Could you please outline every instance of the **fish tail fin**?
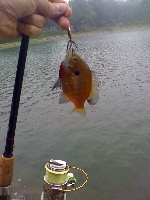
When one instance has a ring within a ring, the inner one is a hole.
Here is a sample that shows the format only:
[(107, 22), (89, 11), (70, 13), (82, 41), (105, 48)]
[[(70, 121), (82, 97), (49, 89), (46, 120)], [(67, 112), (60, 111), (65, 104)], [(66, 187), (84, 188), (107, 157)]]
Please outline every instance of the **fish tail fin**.
[(80, 115), (85, 116), (86, 116), (86, 112), (85, 108), (75, 108), (71, 111), (74, 112), (78, 112)]

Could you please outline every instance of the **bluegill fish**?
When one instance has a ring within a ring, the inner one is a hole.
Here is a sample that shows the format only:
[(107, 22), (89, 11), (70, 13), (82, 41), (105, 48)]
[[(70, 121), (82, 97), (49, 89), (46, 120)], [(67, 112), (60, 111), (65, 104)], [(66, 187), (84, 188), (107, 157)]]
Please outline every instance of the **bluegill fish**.
[(90, 70), (89, 66), (86, 63), (73, 49), (72, 50), (68, 50), (65, 59), (61, 63), (59, 73), (59, 77), (55, 84), (54, 83), (53, 89), (61, 86), (62, 90), (63, 90), (60, 96), (59, 103), (64, 103), (70, 101), (74, 104), (75, 107), (74, 107), (73, 111), (77, 111), (81, 113), (85, 113), (85, 110), (84, 105), (86, 100), (90, 105), (92, 105), (96, 104), (99, 99), (98, 88), (98, 80), (94, 72)]

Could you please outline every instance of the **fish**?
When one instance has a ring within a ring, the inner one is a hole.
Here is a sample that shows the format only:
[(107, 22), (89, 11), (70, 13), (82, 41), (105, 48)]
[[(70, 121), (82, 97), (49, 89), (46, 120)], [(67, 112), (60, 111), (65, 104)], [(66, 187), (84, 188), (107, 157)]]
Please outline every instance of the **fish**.
[(62, 93), (60, 94), (59, 103), (60, 104), (64, 103), (69, 102), (71, 101), (74, 105), (74, 109), (71, 111), (75, 112), (79, 112), (81, 114), (86, 114), (86, 112), (84, 106), (85, 102), (87, 101), (90, 105), (94, 105), (98, 102), (99, 98), (99, 93), (98, 89), (99, 83), (97, 78), (95, 72), (92, 71), (84, 60), (76, 53), (74, 49), (69, 49), (66, 54), (65, 59), (61, 62), (59, 72), (59, 77), (55, 83), (52, 89), (52, 90), (56, 88), (62, 88)]

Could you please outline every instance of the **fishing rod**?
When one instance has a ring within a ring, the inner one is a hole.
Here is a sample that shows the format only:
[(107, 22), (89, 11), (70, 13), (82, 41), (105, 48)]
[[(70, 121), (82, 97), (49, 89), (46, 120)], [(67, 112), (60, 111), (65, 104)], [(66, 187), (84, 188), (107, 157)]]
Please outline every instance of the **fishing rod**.
[(15, 81), (14, 87), (10, 114), (8, 128), (6, 140), (5, 150), (3, 154), (0, 159), (0, 200), (7, 200), (10, 198), (11, 190), (11, 185), (13, 173), (14, 161), (13, 151), (14, 145), (14, 140), (16, 127), (17, 119), (18, 112), (22, 86), (24, 73), (25, 66), (28, 48), (29, 41), (29, 37), (25, 35), (22, 35), (22, 37), (18, 62)]

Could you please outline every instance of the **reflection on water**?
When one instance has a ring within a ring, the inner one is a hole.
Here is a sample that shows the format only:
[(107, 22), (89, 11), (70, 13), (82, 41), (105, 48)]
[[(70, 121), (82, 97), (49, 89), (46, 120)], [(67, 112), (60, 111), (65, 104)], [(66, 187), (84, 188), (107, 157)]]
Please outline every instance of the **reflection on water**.
[[(71, 103), (59, 105), (58, 101), (60, 89), (52, 91), (53, 85), (58, 76), (59, 65), (65, 55), (67, 39), (57, 39), (39, 44), (34, 45), (30, 45), (28, 53), (18, 119), (16, 134), (16, 139), (14, 152), (15, 156), (15, 167), (13, 183), (13, 193), (16, 198), (23, 194), (26, 199), (39, 199), (42, 190), (43, 178), (45, 174), (44, 164), (51, 158), (65, 160), (70, 165), (78, 166), (84, 169), (89, 175), (89, 183), (81, 190), (66, 195), (71, 200), (133, 200), (150, 200), (150, 144), (150, 89), (150, 42), (149, 38), (150, 30), (140, 31), (111, 33), (98, 33), (79, 36), (74, 37), (74, 41), (78, 44), (79, 53), (96, 73), (101, 83), (99, 92), (100, 96), (99, 102), (94, 106), (86, 105), (87, 115), (85, 118), (76, 114), (69, 114), (73, 107)], [(18, 54), (18, 48), (0, 50), (0, 143), (0, 151), (3, 152), (8, 121), (14, 80)], [(80, 174), (76, 174), (79, 183), (85, 180), (80, 180)]]

